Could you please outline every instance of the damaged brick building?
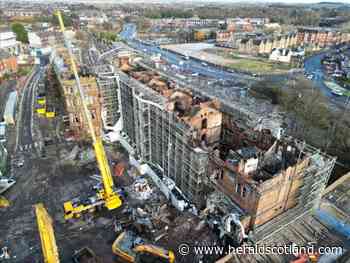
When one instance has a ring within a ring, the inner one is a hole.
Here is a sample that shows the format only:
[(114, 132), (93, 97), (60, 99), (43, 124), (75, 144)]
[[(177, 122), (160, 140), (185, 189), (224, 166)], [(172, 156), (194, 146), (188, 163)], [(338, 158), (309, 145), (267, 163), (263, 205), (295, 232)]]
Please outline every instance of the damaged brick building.
[(268, 129), (253, 129), (242, 119), (242, 113), (238, 113), (214, 99), (209, 99), (188, 88), (181, 87), (173, 81), (157, 72), (144, 68), (138, 63), (130, 64), (128, 60), (123, 60), (119, 72), (119, 96), (122, 125), (132, 150), (130, 153), (140, 161), (148, 164), (158, 170), (161, 175), (172, 179), (190, 201), (208, 213), (208, 221), (214, 224), (221, 222), (219, 229), (239, 241), (246, 237), (246, 233), (254, 233), (254, 238), (259, 239), (288, 223), (318, 205), (323, 190), (334, 167), (335, 159), (304, 143), (280, 134), (276, 139)]
[[(73, 74), (70, 69), (70, 61), (68, 55), (67, 50), (62, 48), (55, 51), (52, 56), (53, 63), (53, 67), (61, 87), (61, 92), (64, 98), (67, 115), (64, 119), (67, 127), (67, 134), (72, 136), (76, 139), (87, 139), (89, 138), (87, 122), (84, 117), (81, 100), (76, 86)], [(80, 83), (85, 95), (87, 106), (91, 114), (91, 117), (95, 131), (98, 136), (101, 135), (103, 125), (101, 116), (102, 104), (101, 94), (96, 81), (96, 78), (80, 67), (80, 61), (76, 61), (78, 69), (80, 73)]]

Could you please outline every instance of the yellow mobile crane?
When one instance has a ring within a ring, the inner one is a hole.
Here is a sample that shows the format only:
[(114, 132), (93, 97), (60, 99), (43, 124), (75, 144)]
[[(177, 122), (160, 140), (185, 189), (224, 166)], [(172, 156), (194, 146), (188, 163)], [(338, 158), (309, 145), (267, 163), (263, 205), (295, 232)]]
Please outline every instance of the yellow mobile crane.
[(78, 199), (66, 202), (64, 204), (65, 219), (79, 218), (83, 212), (91, 212), (95, 211), (97, 207), (105, 206), (109, 210), (115, 209), (121, 206), (122, 202), (119, 196), (115, 191), (113, 187), (114, 185), (113, 180), (103, 144), (101, 138), (97, 137), (92, 123), (91, 116), (85, 101), (85, 95), (83, 89), (81, 88), (80, 81), (69, 39), (65, 34), (65, 28), (60, 11), (57, 11), (56, 14), (58, 18), (61, 30), (64, 36), (66, 46), (69, 54), (71, 65), (71, 69), (74, 75), (80, 98), (82, 103), (85, 120), (87, 121), (89, 129), (93, 142), (93, 146), (101, 176), (102, 178), (103, 188), (98, 190), (95, 196), (89, 198), (87, 202), (82, 202)]
[(38, 227), (40, 236), (42, 249), (44, 260), (45, 263), (59, 263), (60, 261), (57, 247), (53, 228), (52, 224), (52, 220), (42, 203), (40, 203), (35, 205), (35, 209)]

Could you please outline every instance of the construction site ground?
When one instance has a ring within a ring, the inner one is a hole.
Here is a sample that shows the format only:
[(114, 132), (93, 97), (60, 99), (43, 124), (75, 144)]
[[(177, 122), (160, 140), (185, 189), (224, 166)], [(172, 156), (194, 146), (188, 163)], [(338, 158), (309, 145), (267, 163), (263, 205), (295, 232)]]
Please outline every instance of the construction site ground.
[[(55, 119), (48, 119), (35, 115), (34, 120), (35, 137), (42, 141), (41, 147), (23, 150), (21, 153), (15, 152), (15, 129), (8, 134), (7, 147), (14, 158), (19, 155), (25, 159), (23, 167), (17, 167), (12, 160), (11, 174), (18, 182), (4, 195), (11, 203), (11, 207), (0, 209), (0, 248), (7, 247), (11, 258), (5, 262), (19, 262), (24, 263), (43, 262), (41, 246), (34, 209), (34, 205), (38, 203), (44, 204), (52, 218), (61, 262), (72, 262), (72, 256), (75, 251), (83, 247), (90, 247), (104, 263), (118, 262), (112, 251), (111, 247), (118, 234), (125, 229), (131, 229), (140, 231), (141, 236), (165, 248), (176, 251), (178, 245), (182, 243), (193, 243), (198, 240), (207, 240), (211, 243), (215, 238), (207, 227), (202, 225), (198, 228), (199, 220), (190, 214), (180, 214), (175, 208), (171, 207), (163, 195), (149, 182), (148, 190), (152, 189), (152, 195), (140, 198), (134, 188), (134, 181), (140, 180), (140, 176), (134, 168), (129, 166), (127, 162), (128, 158), (121, 146), (115, 145), (106, 146), (107, 153), (111, 163), (125, 162), (127, 169), (122, 176), (115, 178), (117, 187), (124, 189), (125, 196), (123, 206), (115, 211), (101, 211), (99, 215), (85, 217), (81, 220), (66, 223), (63, 217), (63, 203), (79, 196), (83, 198), (93, 195), (92, 186), (98, 183), (98, 172), (91, 145), (64, 139), (61, 105), (54, 104), (59, 114)], [(177, 256), (177, 262), (188, 262), (188, 259)], [(139, 218), (141, 212), (143, 218)]]

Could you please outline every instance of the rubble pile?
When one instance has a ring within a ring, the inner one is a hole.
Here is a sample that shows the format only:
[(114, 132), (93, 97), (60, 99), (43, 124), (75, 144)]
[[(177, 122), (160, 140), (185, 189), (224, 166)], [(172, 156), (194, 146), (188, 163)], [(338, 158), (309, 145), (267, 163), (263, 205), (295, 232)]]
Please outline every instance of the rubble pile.
[(136, 199), (141, 200), (145, 200), (150, 199), (151, 195), (152, 197), (153, 192), (152, 188), (149, 186), (148, 181), (144, 178), (137, 178), (131, 187), (130, 192), (131, 190), (131, 193)]

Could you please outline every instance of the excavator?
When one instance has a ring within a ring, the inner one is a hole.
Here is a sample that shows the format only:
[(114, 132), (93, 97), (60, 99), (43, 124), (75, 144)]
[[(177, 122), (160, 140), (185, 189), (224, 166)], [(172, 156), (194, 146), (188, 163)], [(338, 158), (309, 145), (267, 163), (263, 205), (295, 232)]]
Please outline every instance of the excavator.
[(119, 260), (123, 260), (123, 262), (132, 263), (175, 263), (175, 257), (174, 253), (170, 250), (165, 250), (164, 248), (153, 245), (143, 240), (139, 237), (132, 231), (125, 231), (119, 235), (112, 245), (112, 252), (117, 256)]
[[(40, 203), (35, 205), (35, 210), (41, 243), (42, 250), (44, 261), (44, 263), (60, 263), (59, 255), (54, 232), (52, 219), (42, 203)], [(72, 258), (74, 263), (103, 263), (100, 259), (96, 257), (95, 253), (88, 247), (85, 247), (75, 252)]]
[(56, 14), (58, 18), (60, 27), (63, 34), (66, 46), (69, 54), (71, 69), (74, 75), (79, 96), (82, 103), (84, 116), (89, 128), (89, 131), (93, 142), (93, 146), (102, 179), (102, 183), (103, 187), (101, 187), (96, 191), (96, 195), (93, 196), (84, 201), (80, 200), (80, 198), (76, 198), (70, 201), (64, 202), (64, 218), (67, 220), (81, 217), (83, 213), (92, 212), (96, 211), (98, 208), (105, 207), (109, 210), (113, 210), (120, 207), (122, 204), (122, 200), (114, 188), (114, 185), (112, 176), (105, 150), (101, 138), (97, 137), (93, 126), (91, 114), (88, 109), (86, 102), (84, 91), (81, 87), (76, 65), (69, 38), (65, 35), (65, 28), (62, 16), (59, 10)]
[[(128, 262), (146, 263), (150, 262), (155, 263), (174, 263), (175, 261), (174, 253), (152, 245), (146, 245), (139, 240), (130, 232), (123, 232), (113, 244), (112, 251), (122, 259)], [(40, 237), (44, 263), (60, 263), (59, 255), (54, 231), (52, 218), (50, 216), (42, 203), (34, 205), (38, 228)], [(85, 262), (94, 263), (102, 263), (102, 262), (89, 247), (85, 247), (75, 252), (72, 258), (74, 263), (81, 263)], [(139, 244), (132, 251), (131, 248), (128, 244), (135, 244)]]

